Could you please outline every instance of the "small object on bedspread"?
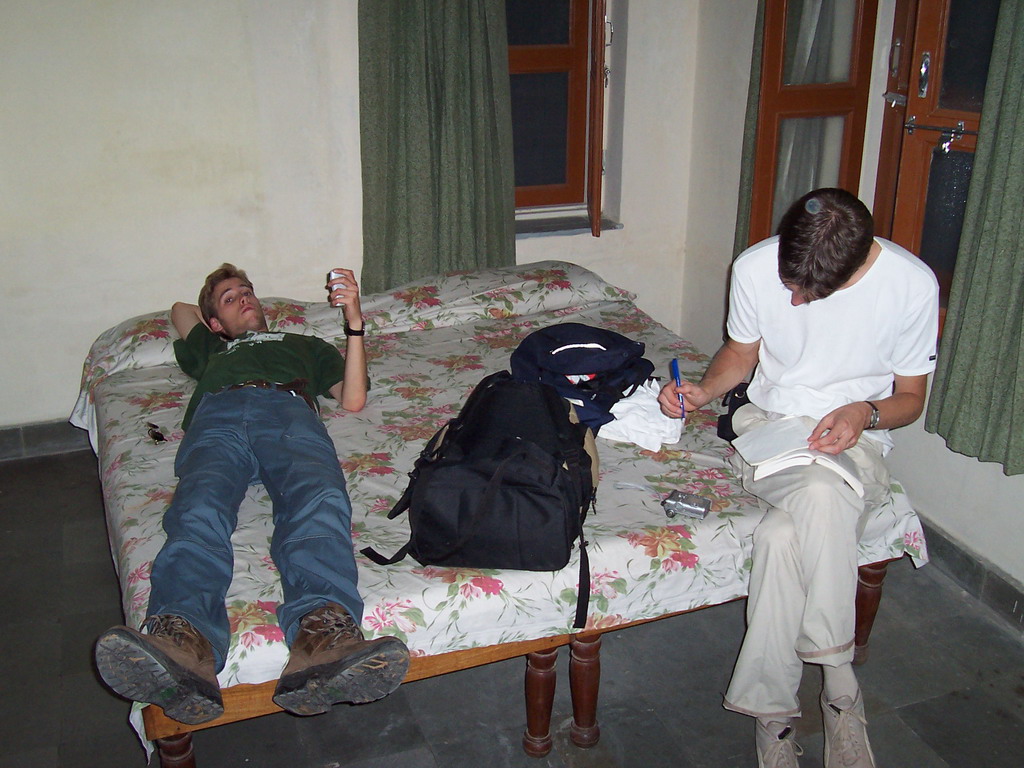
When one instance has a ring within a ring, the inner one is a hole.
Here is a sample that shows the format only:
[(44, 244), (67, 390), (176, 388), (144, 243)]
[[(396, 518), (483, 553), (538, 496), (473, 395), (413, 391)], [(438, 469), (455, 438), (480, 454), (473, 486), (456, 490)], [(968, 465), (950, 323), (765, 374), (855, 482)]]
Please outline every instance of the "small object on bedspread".
[(705, 519), (710, 509), (710, 501), (695, 495), (677, 490), (673, 490), (661, 503), (668, 517), (674, 517), (678, 515), (695, 518), (701, 520)]

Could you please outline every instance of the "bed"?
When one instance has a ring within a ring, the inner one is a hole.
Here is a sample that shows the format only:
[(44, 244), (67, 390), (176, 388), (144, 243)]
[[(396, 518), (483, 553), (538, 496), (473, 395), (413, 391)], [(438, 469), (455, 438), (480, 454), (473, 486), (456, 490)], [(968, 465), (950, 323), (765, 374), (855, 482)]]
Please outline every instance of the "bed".
[[(561, 645), (571, 645), (570, 681), (574, 710), (573, 742), (586, 747), (600, 737), (596, 717), (600, 638), (603, 632), (745, 597), (750, 564), (751, 534), (762, 513), (756, 500), (742, 492), (728, 464), (731, 447), (715, 435), (716, 409), (689, 413), (680, 443), (654, 450), (598, 438), (602, 474), (596, 512), (587, 519), (592, 588), (586, 629), (572, 628), (579, 570), (576, 557), (561, 571), (547, 573), (423, 567), (410, 558), (391, 566), (377, 566), (357, 552), (366, 546), (392, 553), (408, 540), (407, 520), (385, 518), (407, 483), (406, 475), (424, 442), (456, 412), (474, 385), (487, 373), (508, 368), (508, 356), (525, 334), (548, 324), (571, 321), (606, 327), (647, 344), (647, 356), (664, 375), (672, 358), (678, 358), (684, 377), (699, 377), (709, 358), (638, 309), (633, 296), (579, 266), (560, 261), (431, 277), (364, 299), (371, 387), (367, 408), (353, 414), (322, 398), (322, 413), (347, 476), (354, 509), (352, 525), (365, 609), (363, 628), (366, 636), (399, 635), (413, 655), (408, 681), (506, 658), (527, 657), (525, 751), (539, 756), (548, 751), (554, 654)], [(151, 564), (163, 541), (161, 517), (174, 491), (173, 461), (193, 384), (175, 365), (168, 311), (129, 319), (99, 336), (87, 357), (72, 423), (87, 430), (98, 459), (111, 549), (127, 624), (138, 626), (146, 615)], [(274, 613), (282, 594), (269, 550), (271, 502), (261, 486), (253, 486), (245, 497), (234, 537), (234, 579), (226, 600), (233, 634), (227, 663), (219, 677), (225, 692), (225, 716), (202, 726), (187, 726), (166, 718), (158, 707), (133, 707), (131, 722), (149, 750), (154, 741), (164, 764), (191, 765), (190, 731), (278, 711), (269, 698), (288, 653)], [(858, 654), (863, 657), (887, 562), (908, 554), (919, 564), (928, 560), (922, 528), (902, 488), (895, 483), (893, 502), (874, 514), (860, 543), (861, 587), (858, 596)], [(326, 304), (271, 298), (262, 300), (271, 328), (318, 335), (343, 346), (342, 315)], [(703, 520), (666, 516), (659, 502), (675, 487), (709, 499), (712, 512)]]

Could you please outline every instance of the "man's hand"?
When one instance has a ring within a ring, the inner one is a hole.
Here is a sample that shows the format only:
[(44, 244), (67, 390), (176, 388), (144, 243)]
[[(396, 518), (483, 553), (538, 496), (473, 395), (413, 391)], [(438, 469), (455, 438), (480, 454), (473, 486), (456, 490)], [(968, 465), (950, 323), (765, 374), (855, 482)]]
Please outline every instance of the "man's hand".
[[(345, 367), (344, 379), (330, 388), (329, 394), (340, 403), (343, 409), (354, 412), (363, 409), (367, 400), (367, 368), (363, 335), (346, 336)], [(351, 269), (337, 268), (332, 271), (338, 275), (327, 283), (330, 304), (335, 307), (342, 306), (346, 324), (350, 329), (358, 331), (364, 328), (359, 295), (359, 286)]]
[[(870, 421), (873, 410), (867, 402), (853, 402), (838, 408), (823, 417), (811, 434), (808, 440), (809, 447), (830, 454), (837, 454), (855, 445)], [(919, 417), (924, 407), (928, 378), (926, 374), (914, 376), (895, 376), (892, 396), (872, 401), (881, 414), (877, 429), (894, 429), (911, 423)]]
[(812, 449), (835, 455), (855, 445), (867, 425), (873, 411), (866, 402), (854, 402), (840, 407), (825, 415), (817, 424), (808, 439), (808, 446)]
[(683, 396), (687, 412), (701, 408), (713, 399), (711, 395), (698, 385), (687, 381), (683, 381), (678, 386), (673, 382), (666, 383), (659, 394), (658, 399), (661, 410), (665, 415), (671, 418), (681, 418), (683, 413), (677, 394)]
[(200, 309), (197, 305), (180, 302), (176, 302), (171, 309), (171, 320), (181, 339), (186, 339), (194, 326), (201, 323), (208, 326), (201, 313)]
[(327, 283), (327, 288), (329, 292), (329, 302), (332, 307), (342, 306), (346, 323), (354, 330), (359, 330), (363, 328), (363, 318), (362, 318), (358, 284), (352, 270), (344, 268), (336, 268), (332, 271), (339, 275)]
[(659, 394), (658, 400), (662, 412), (672, 418), (679, 418), (683, 414), (676, 394), (682, 394), (688, 412), (702, 408), (713, 400), (722, 396), (746, 378), (757, 364), (760, 341), (749, 343), (742, 343), (728, 339), (718, 351), (698, 385), (684, 380), (678, 387), (672, 382), (664, 386)]

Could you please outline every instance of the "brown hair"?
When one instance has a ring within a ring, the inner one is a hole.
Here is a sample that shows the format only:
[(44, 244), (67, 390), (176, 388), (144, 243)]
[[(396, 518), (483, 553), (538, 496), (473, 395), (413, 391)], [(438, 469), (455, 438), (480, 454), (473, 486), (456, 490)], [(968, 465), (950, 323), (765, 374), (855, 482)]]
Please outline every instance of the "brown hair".
[(874, 229), (871, 214), (862, 202), (846, 190), (835, 188), (823, 188), (808, 193), (795, 202), (783, 216), (777, 231), (779, 238), (778, 264), (779, 276), (784, 283), (800, 291), (807, 301), (825, 298), (843, 286), (866, 261), (873, 241)]
[(204, 319), (209, 325), (211, 318), (217, 317), (215, 301), (213, 296), (215, 288), (226, 279), (237, 278), (252, 290), (253, 287), (244, 270), (239, 269), (229, 263), (224, 263), (217, 269), (208, 275), (199, 294), (198, 304)]

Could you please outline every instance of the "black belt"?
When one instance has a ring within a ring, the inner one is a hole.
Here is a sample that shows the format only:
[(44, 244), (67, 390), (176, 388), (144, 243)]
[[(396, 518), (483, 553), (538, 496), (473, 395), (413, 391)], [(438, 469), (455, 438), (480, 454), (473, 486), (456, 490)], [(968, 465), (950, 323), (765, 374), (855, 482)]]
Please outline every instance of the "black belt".
[(254, 388), (287, 392), (293, 396), (298, 397), (305, 401), (315, 412), (320, 413), (316, 399), (308, 393), (307, 388), (308, 381), (304, 379), (297, 379), (286, 383), (279, 383), (262, 380), (251, 380), (242, 382), (226, 387), (225, 390), (236, 390), (246, 388)]

